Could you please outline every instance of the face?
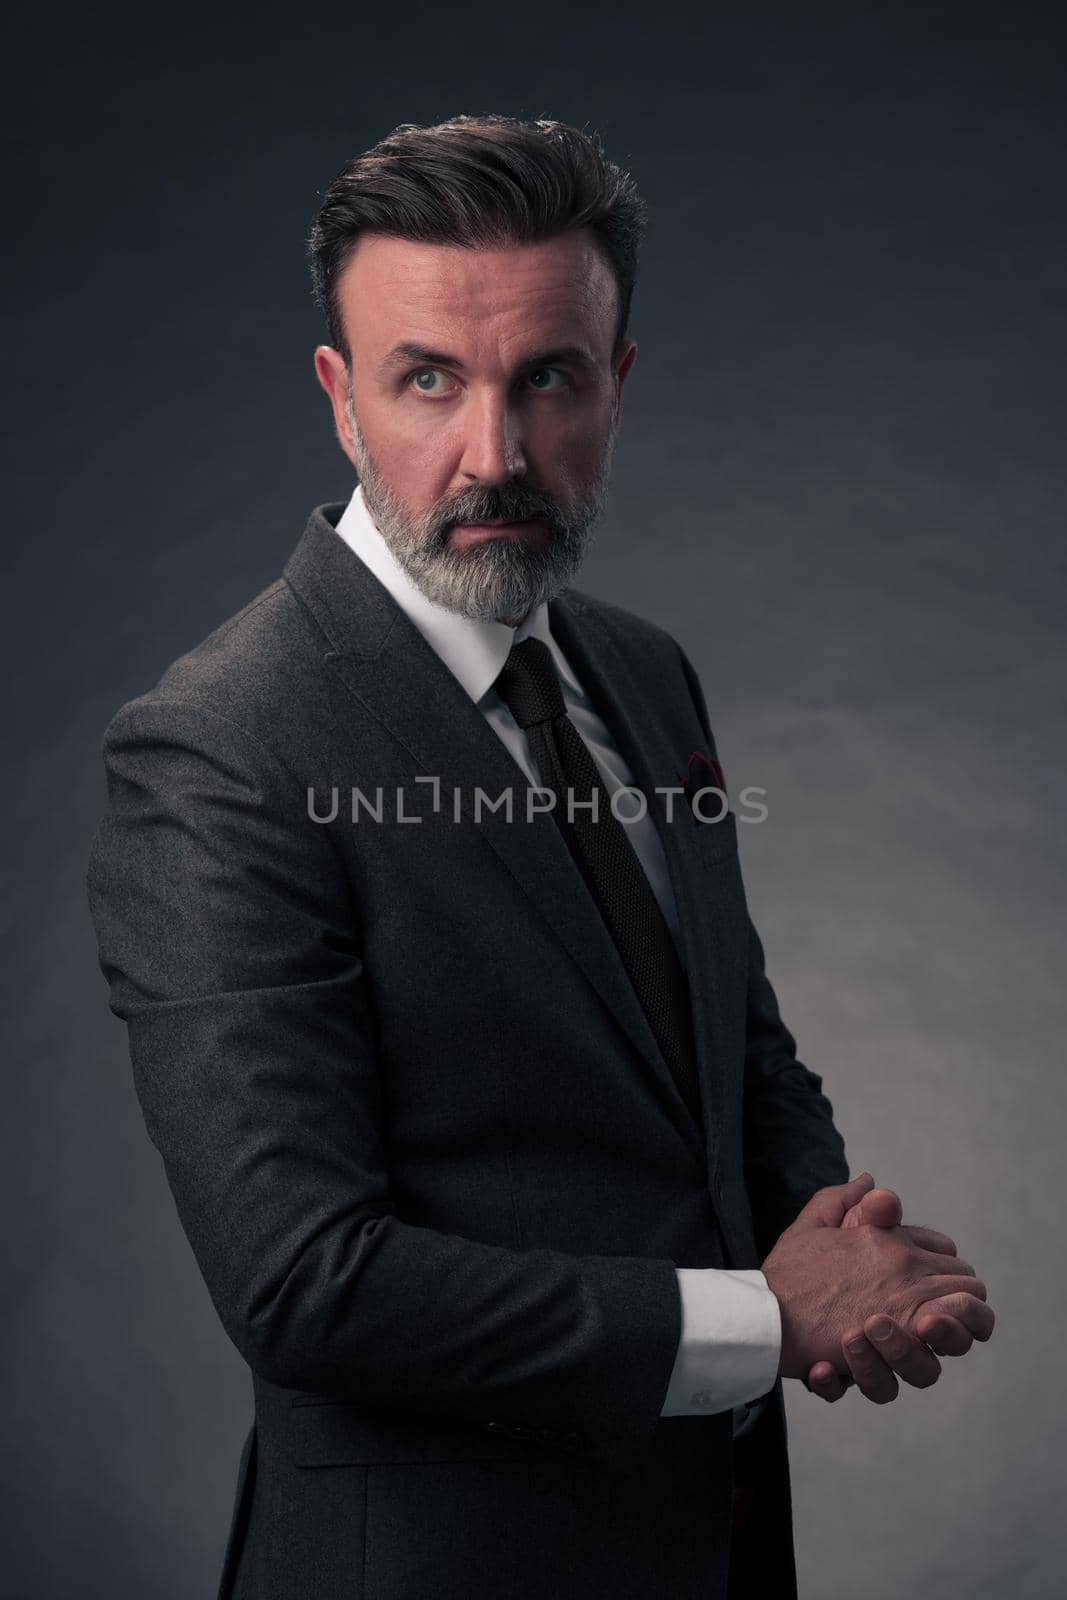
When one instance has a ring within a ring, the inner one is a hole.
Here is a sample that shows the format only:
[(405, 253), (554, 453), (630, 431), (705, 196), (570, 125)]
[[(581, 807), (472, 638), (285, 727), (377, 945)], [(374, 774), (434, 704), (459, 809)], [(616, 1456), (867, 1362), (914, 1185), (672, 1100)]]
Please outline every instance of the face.
[(538, 243), (487, 250), (424, 244), (370, 233), (359, 240), (339, 282), (340, 304), (351, 353), (351, 371), (338, 351), (324, 345), (316, 351), (316, 374), (331, 400), (339, 442), (356, 469), (371, 516), (401, 565), (429, 598), (464, 615), (515, 622), (570, 581), (580, 566), (603, 504), (620, 412), (621, 385), (637, 351), (632, 341), (613, 357), (619, 291), (611, 269), (586, 230)]

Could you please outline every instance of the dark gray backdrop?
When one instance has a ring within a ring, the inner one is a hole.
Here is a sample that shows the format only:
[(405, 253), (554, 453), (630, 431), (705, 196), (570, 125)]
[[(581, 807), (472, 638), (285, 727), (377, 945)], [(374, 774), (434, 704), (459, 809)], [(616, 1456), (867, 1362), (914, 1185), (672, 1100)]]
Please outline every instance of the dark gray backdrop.
[(907, 1218), (948, 1229), (986, 1277), (1000, 1320), (994, 1341), (884, 1409), (851, 1394), (833, 1408), (788, 1385), (803, 1600), (893, 1600), (922, 1586), (942, 1595), (1053, 1597), (1062, 1583), (1062, 1152), (1064, 1137), (1061, 869), (1064, 414), (1063, 38), (1053, 6), (638, 7), (565, 5), (504, 16), (493, 6), (171, 12), (25, 10), (16, 21), (15, 191), (5, 218), (17, 241), (17, 382), (7, 435), (18, 514), (6, 537), (9, 724), (21, 738), (8, 795), (14, 875), (5, 947), (11, 977), (4, 1330), (7, 1592), (24, 1597), (212, 1595), (251, 1401), (246, 1371), (215, 1319), (139, 1116), (121, 1025), (109, 1016), (82, 887), (87, 846), (104, 800), (98, 741), (113, 710), (277, 574), (311, 507), (352, 487), (311, 368), (319, 330), (301, 248), (318, 191), (346, 158), (405, 120), (431, 121), (462, 110), (557, 116), (593, 127), (642, 184), (652, 215), (632, 324), (641, 352), (628, 384), (610, 509), (580, 584), (673, 630), (701, 670), (730, 786), (765, 785), (771, 817), (742, 833), (747, 882), (785, 1014), (833, 1101), (852, 1164), (901, 1192)]

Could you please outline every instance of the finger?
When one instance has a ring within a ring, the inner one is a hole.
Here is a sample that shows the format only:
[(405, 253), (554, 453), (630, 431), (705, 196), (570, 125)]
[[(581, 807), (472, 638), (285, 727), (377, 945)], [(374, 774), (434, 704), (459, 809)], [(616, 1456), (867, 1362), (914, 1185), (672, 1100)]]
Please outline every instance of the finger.
[(863, 1196), (849, 1211), (841, 1224), (846, 1227), (861, 1226), (865, 1224), (892, 1229), (900, 1224), (902, 1216), (902, 1206), (899, 1196), (889, 1188), (876, 1187)]
[(847, 1211), (875, 1186), (873, 1176), (865, 1172), (846, 1184), (823, 1187), (815, 1192), (793, 1222), (792, 1228), (819, 1227), (840, 1227)]
[(811, 1392), (831, 1403), (841, 1398), (851, 1382), (836, 1371), (829, 1362), (822, 1361), (814, 1364), (808, 1374), (807, 1383)]
[(948, 1292), (937, 1299), (933, 1306), (926, 1299), (911, 1317), (909, 1326), (913, 1327), (933, 1315), (949, 1315), (962, 1323), (975, 1339), (985, 1343), (991, 1337), (995, 1324), (995, 1315), (983, 1296), (977, 1297), (968, 1292), (954, 1293)]
[(899, 1387), (896, 1376), (870, 1343), (862, 1327), (855, 1327), (846, 1332), (841, 1346), (845, 1361), (858, 1388), (865, 1397), (877, 1404), (889, 1403), (897, 1397)]
[[(974, 1337), (965, 1324), (949, 1314), (936, 1312), (932, 1314), (920, 1315), (913, 1322), (914, 1333), (937, 1355), (956, 1357), (966, 1354), (972, 1346)], [(927, 1304), (935, 1306), (940, 1303), (935, 1301)]]
[(941, 1366), (935, 1354), (922, 1342), (887, 1315), (876, 1315), (865, 1320), (864, 1330), (874, 1349), (885, 1363), (905, 1382), (917, 1388), (926, 1388), (937, 1382), (941, 1372)]
[(914, 1252), (919, 1262), (923, 1264), (928, 1272), (946, 1274), (957, 1274), (963, 1277), (975, 1278), (976, 1274), (973, 1266), (967, 1261), (955, 1254), (948, 1254), (915, 1245)]
[[(912, 1293), (918, 1302), (926, 1302), (932, 1299), (946, 1297), (971, 1297), (984, 1302), (988, 1297), (985, 1282), (975, 1277), (933, 1273), (916, 1279), (912, 1286)], [(952, 1307), (946, 1307), (951, 1314), (957, 1314)]]
[(938, 1231), (921, 1225), (909, 1224), (902, 1224), (903, 1231), (911, 1237), (913, 1243), (929, 1251), (954, 1256), (959, 1255), (956, 1243), (948, 1236)]

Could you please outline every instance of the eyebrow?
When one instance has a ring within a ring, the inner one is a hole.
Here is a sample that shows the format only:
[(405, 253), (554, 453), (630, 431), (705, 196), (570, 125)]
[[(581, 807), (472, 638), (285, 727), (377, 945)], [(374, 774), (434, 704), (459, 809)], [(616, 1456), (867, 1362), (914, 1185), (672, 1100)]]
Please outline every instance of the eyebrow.
[[(402, 342), (394, 347), (380, 364), (379, 371), (383, 376), (400, 367), (414, 363), (452, 368), (461, 371), (465, 370), (463, 362), (456, 356), (412, 342)], [(544, 365), (568, 363), (591, 371), (596, 364), (592, 356), (579, 345), (567, 345), (539, 352), (519, 362), (520, 370)]]

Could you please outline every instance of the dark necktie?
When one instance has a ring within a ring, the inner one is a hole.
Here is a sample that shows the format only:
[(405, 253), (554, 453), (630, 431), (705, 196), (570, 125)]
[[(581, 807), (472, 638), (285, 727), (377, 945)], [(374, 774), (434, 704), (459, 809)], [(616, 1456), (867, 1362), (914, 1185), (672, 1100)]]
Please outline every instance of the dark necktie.
[[(544, 787), (556, 793), (552, 814), (592, 894), (614, 942), (661, 1051), (698, 1129), (703, 1130), (687, 981), (669, 928), (622, 822), (615, 816), (595, 761), (566, 711), (564, 699), (550, 650), (542, 640), (530, 637), (513, 646), (495, 685), (528, 739)], [(572, 790), (575, 806), (573, 821), (568, 819), (567, 793)], [(587, 804), (595, 793), (598, 801), (595, 815)]]

